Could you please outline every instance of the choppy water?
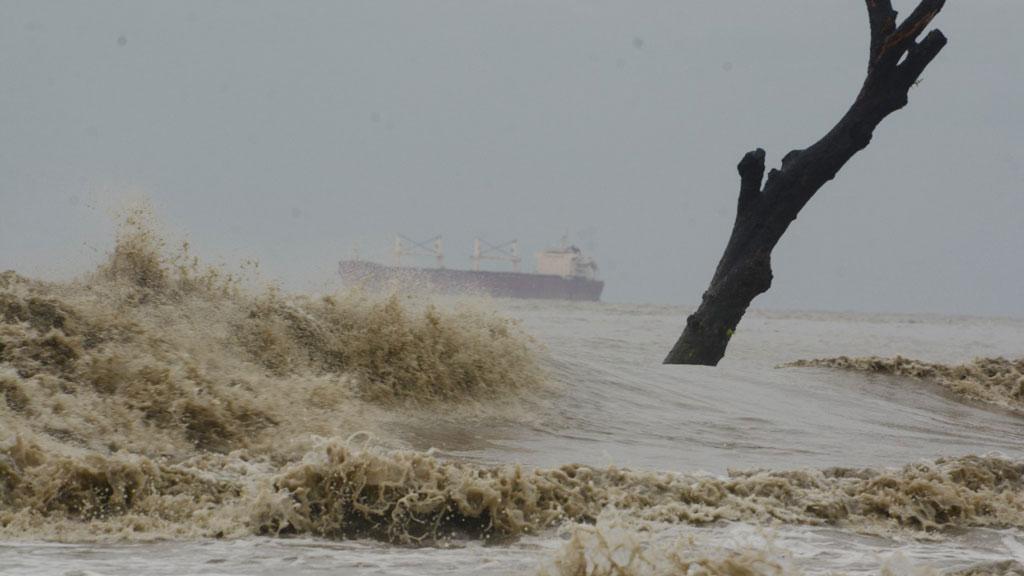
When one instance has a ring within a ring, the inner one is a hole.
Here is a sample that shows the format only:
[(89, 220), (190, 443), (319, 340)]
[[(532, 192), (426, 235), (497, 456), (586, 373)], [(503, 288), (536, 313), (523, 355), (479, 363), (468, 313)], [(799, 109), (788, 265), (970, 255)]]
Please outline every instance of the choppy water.
[[(995, 452), (1014, 458), (1024, 458), (1024, 420), (1009, 411), (963, 400), (931, 383), (888, 376), (870, 376), (819, 369), (775, 367), (795, 359), (840, 355), (903, 355), (952, 363), (978, 356), (1016, 356), (1024, 349), (1024, 322), (1018, 320), (813, 313), (752, 312), (744, 321), (721, 367), (665, 367), (658, 363), (681, 326), (685, 310), (662, 306), (505, 301), (495, 303), (547, 348), (551, 372), (561, 384), (545, 398), (546, 408), (524, 420), (470, 422), (445, 415), (390, 424), (392, 434), (418, 449), (436, 448), (446, 457), (491, 463), (516, 462), (549, 467), (571, 462), (667, 471), (724, 473), (728, 468), (881, 467), (946, 456)], [(565, 537), (550, 529), (547, 533), (497, 545), (458, 541), (448, 547), (409, 548), (364, 540), (349, 541), (255, 538), (109, 544), (67, 544), (17, 540), (0, 543), (0, 574), (515, 574), (532, 573), (562, 545)], [(664, 538), (692, 533), (727, 547), (772, 546), (794, 567), (811, 574), (831, 571), (877, 573), (883, 563), (895, 571), (908, 564), (948, 569), (1011, 559), (1024, 562), (1024, 535), (1018, 530), (973, 529), (927, 540), (904, 537), (866, 536), (834, 528), (762, 527), (740, 522), (702, 528), (661, 525)]]
[(1024, 387), (1019, 364), (1001, 376), (1008, 408), (973, 400), (926, 379), (781, 365), (803, 358), (898, 355), (953, 365), (977, 357), (1019, 357), (1024, 349), (1024, 320), (753, 311), (744, 320), (721, 367), (662, 366), (661, 359), (683, 325), (686, 310), (666, 306), (528, 301), (441, 302), (437, 309), (409, 300), (343, 293), (327, 299), (246, 292), (215, 274), (158, 253), (160, 244), (143, 226), (124, 233), (110, 259), (92, 275), (65, 284), (39, 283), (5, 273), (0, 279), (0, 574), (95, 575), (160, 574), (656, 574), (927, 573), (974, 567), (977, 573), (1022, 573), (1024, 560), (1024, 417), (1018, 409)]
[(799, 467), (900, 465), (920, 458), (995, 451), (1017, 456), (1024, 454), (1024, 427), (1019, 416), (980, 404), (966, 403), (928, 382), (810, 368), (776, 368), (795, 359), (848, 355), (896, 355), (954, 363), (980, 356), (1019, 356), (1024, 348), (1024, 322), (1013, 320), (909, 316), (899, 317), (846, 314), (751, 312), (743, 321), (722, 364), (716, 368), (663, 366), (664, 344), (673, 342), (687, 314), (682, 308), (618, 304), (579, 304), (505, 301), (503, 306), (550, 349), (557, 378), (566, 384), (563, 394), (551, 400), (556, 417), (531, 427), (465, 429), (438, 424), (432, 432), (415, 430), (426, 443), (462, 457), (552, 465), (575, 461), (652, 469), (723, 472), (730, 468), (762, 467), (780, 469)]

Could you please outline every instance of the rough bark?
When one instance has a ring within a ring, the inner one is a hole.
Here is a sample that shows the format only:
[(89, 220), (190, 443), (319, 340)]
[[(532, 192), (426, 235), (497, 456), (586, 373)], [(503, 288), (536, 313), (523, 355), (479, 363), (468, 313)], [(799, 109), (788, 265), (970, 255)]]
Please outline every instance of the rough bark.
[(728, 244), (699, 307), (688, 319), (683, 333), (665, 359), (666, 364), (716, 365), (723, 355), (736, 327), (753, 299), (770, 288), (772, 280), (771, 252), (799, 211), (825, 183), (832, 179), (849, 159), (869, 144), (874, 130), (884, 118), (907, 104), (909, 90), (947, 42), (940, 30), (933, 30), (921, 38), (923, 31), (942, 8), (946, 0), (923, 0), (899, 25), (890, 0), (866, 0), (871, 35), (867, 73), (863, 86), (849, 110), (826, 135), (806, 149), (791, 151), (783, 158), (780, 169), (772, 169), (761, 186), (765, 168), (765, 151), (760, 149), (747, 153), (738, 166), (741, 181), (736, 218)]

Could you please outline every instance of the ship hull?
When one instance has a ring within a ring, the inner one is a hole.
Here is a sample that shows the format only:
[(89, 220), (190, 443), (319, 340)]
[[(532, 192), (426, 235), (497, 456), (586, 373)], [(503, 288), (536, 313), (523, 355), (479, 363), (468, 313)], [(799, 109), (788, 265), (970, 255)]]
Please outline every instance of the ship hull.
[(346, 285), (361, 286), (370, 290), (380, 290), (392, 287), (413, 287), (449, 294), (485, 294), (501, 298), (551, 299), (581, 301), (599, 301), (605, 282), (586, 278), (514, 272), (480, 271), (385, 266), (366, 261), (341, 261), (339, 271)]

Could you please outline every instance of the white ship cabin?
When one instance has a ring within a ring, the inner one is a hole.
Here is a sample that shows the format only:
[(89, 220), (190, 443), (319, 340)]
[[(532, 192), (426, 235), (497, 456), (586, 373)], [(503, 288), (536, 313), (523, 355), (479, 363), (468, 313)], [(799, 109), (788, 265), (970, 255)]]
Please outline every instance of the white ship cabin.
[(555, 275), (565, 277), (580, 277), (592, 280), (597, 276), (597, 265), (591, 258), (584, 256), (579, 248), (573, 245), (564, 246), (550, 249), (537, 253), (537, 274)]

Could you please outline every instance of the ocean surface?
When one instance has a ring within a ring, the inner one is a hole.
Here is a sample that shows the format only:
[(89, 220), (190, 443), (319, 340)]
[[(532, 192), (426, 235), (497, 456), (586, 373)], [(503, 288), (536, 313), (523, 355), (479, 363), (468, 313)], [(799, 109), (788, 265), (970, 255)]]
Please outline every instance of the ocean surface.
[[(1024, 417), (1012, 410), (967, 399), (929, 380), (808, 367), (780, 367), (794, 360), (838, 356), (901, 356), (953, 365), (979, 357), (1019, 357), (1024, 349), (1024, 321), (1011, 319), (810, 312), (752, 311), (744, 318), (720, 367), (662, 366), (660, 362), (684, 324), (687, 309), (655, 305), (499, 300), (480, 300), (476, 305), (513, 320), (537, 352), (544, 382), (521, 398), (492, 400), (486, 392), (464, 406), (445, 402), (393, 409), (368, 404), (351, 418), (377, 422), (367, 435), (348, 442), (380, 441), (393, 449), (486, 471), (517, 463), (524, 470), (557, 468), (574, 462), (594, 470), (628, 470), (635, 475), (673, 473), (687, 479), (728, 478), (737, 471), (823, 471), (834, 467), (861, 470), (846, 479), (869, 482), (878, 471), (936, 467), (965, 456), (993, 458), (1017, 467), (1024, 458)], [(784, 512), (754, 513), (741, 506), (705, 522), (692, 521), (695, 511), (652, 514), (649, 510), (671, 508), (670, 480), (644, 483), (642, 503), (608, 507), (595, 518), (542, 523), (523, 533), (494, 538), (453, 531), (451, 537), (417, 543), (373, 536), (324, 536), (324, 530), (283, 530), (274, 535), (141, 528), (135, 536), (109, 530), (110, 517), (94, 540), (88, 530), (46, 532), (47, 516), (23, 521), (27, 531), (20, 536), (11, 522), (0, 541), (0, 575), (253, 574), (548, 574), (799, 573), (940, 573), (986, 565), (996, 574), (1024, 561), (1024, 533), (1015, 519), (1021, 510), (991, 512), (1005, 521), (973, 522), (971, 514), (987, 514), (984, 501), (968, 514), (962, 505), (932, 514), (939, 529), (903, 519), (891, 508), (871, 522), (786, 520)], [(1008, 480), (1013, 486), (992, 505), (1015, 507), (1021, 502), (1020, 477)], [(841, 499), (855, 497), (854, 489), (844, 483), (834, 491)], [(286, 444), (294, 427), (274, 433)], [(924, 501), (911, 490), (908, 503)]]

